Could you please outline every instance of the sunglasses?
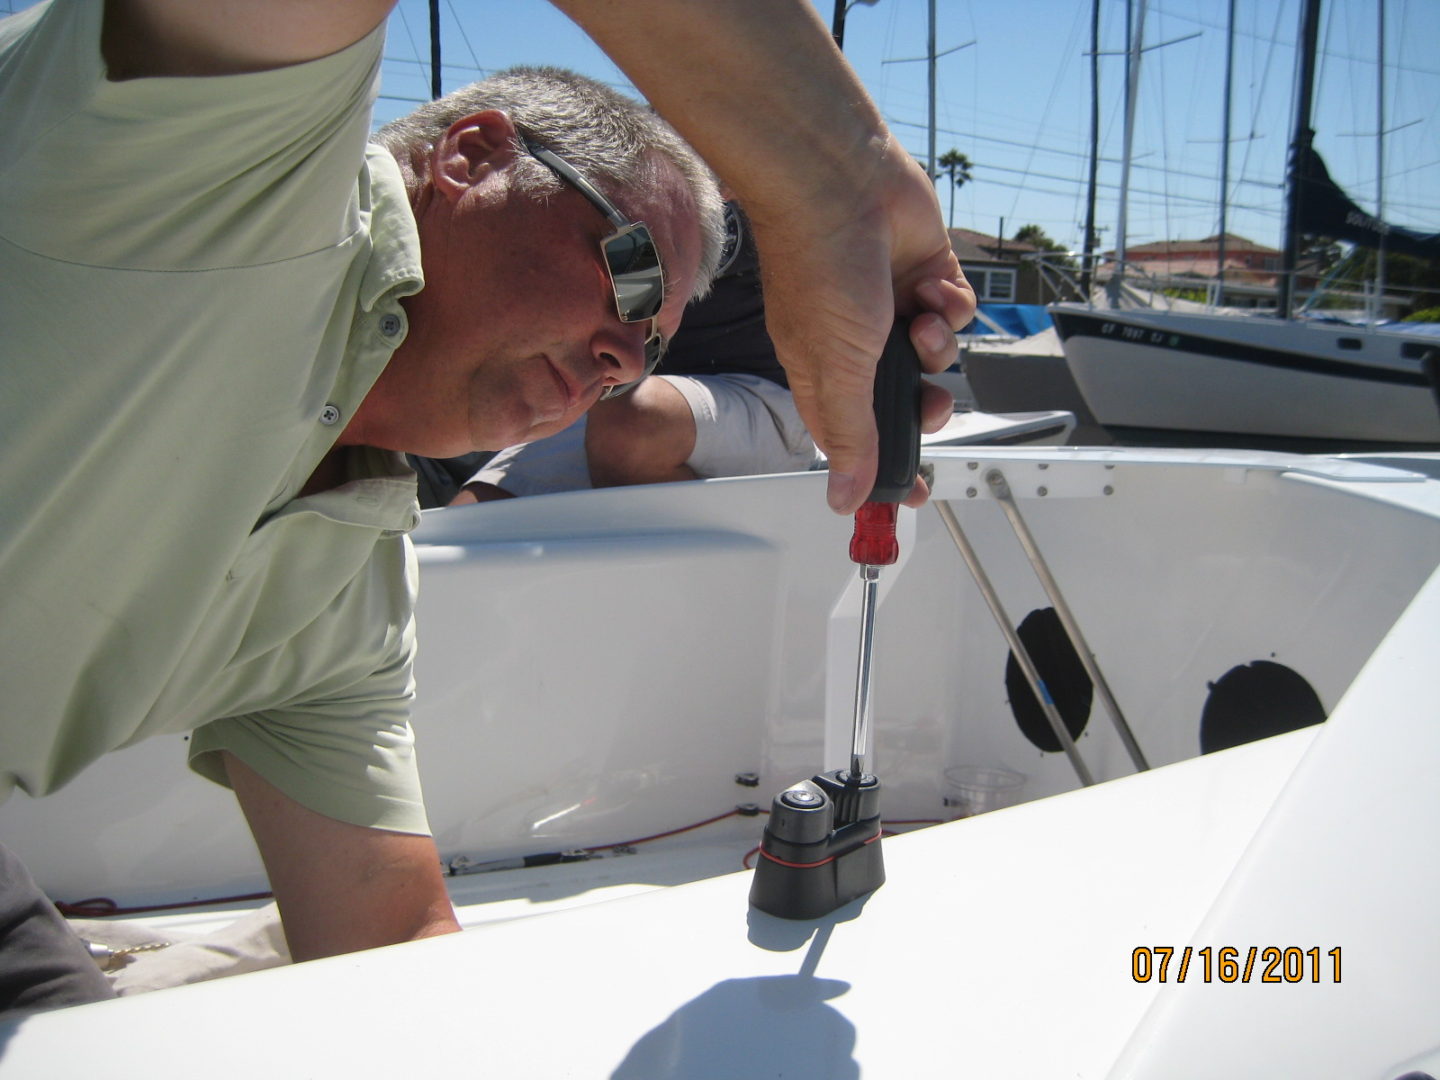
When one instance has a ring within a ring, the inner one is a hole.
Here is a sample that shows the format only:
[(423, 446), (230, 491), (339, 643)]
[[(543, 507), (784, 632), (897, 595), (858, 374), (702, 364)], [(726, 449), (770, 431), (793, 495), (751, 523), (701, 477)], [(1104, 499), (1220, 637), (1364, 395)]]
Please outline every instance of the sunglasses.
[(602, 258), (611, 282), (618, 318), (625, 323), (649, 321), (651, 325), (644, 344), (645, 367), (640, 379), (606, 388), (599, 398), (605, 400), (626, 393), (654, 371), (665, 353), (666, 343), (660, 334), (656, 320), (664, 301), (664, 275), (657, 247), (650, 231), (644, 223), (628, 221), (618, 208), (566, 161), (554, 152), (522, 138), (525, 149), (563, 181), (571, 185), (602, 213), (616, 229), (600, 241)]

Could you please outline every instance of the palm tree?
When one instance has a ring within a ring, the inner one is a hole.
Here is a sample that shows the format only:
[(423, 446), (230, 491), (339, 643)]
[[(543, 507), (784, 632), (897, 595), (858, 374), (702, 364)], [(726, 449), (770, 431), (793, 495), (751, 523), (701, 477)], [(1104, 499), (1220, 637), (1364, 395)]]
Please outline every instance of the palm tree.
[(949, 219), (948, 227), (953, 228), (954, 191), (972, 179), (971, 171), (973, 164), (964, 153), (952, 148), (944, 153), (938, 160), (938, 166), (941, 172), (948, 175), (951, 181)]

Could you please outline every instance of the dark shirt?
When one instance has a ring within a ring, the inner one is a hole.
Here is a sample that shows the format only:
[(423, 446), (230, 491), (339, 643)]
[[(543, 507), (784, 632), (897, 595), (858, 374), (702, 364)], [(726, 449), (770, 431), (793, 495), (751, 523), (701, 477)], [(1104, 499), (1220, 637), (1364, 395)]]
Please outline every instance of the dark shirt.
[(428, 509), (448, 505), (458, 493), (461, 487), (485, 464), (495, 455), (495, 451), (480, 451), (446, 459), (427, 458), (414, 455), (407, 455), (408, 461), (416, 471), (418, 480), (417, 491), (421, 508)]
[(726, 202), (727, 240), (711, 293), (686, 308), (680, 328), (672, 340), (656, 374), (681, 375), (710, 375), (724, 373), (751, 373), (788, 388), (785, 371), (779, 363), (764, 324), (764, 308), (758, 257), (746, 220), (733, 202)]

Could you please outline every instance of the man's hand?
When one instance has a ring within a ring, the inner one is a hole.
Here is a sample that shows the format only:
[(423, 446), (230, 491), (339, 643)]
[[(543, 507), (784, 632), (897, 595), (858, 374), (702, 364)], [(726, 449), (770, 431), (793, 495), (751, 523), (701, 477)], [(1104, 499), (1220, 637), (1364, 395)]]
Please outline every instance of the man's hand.
[(440, 870), (437, 851), (431, 838), (354, 826), (317, 814), (286, 796), (233, 755), (225, 753), (226, 771), (259, 847), (278, 905), (292, 957), (299, 961), (459, 931)]
[[(755, 224), (764, 280), (767, 326), (786, 370), (798, 408), (811, 433), (829, 459), (829, 503), (836, 512), (852, 513), (865, 499), (874, 483), (878, 449), (872, 402), (875, 367), (894, 318), (910, 319), (910, 337), (926, 373), (939, 373), (954, 363), (959, 353), (954, 334), (972, 319), (976, 301), (952, 250), (933, 190), (919, 164), (897, 143), (887, 145), (866, 205), (830, 208), (835, 218), (827, 222), (817, 214)], [(954, 404), (947, 391), (926, 382), (922, 398), (922, 431), (935, 432), (949, 419)], [(921, 482), (906, 503), (917, 506), (928, 495)]]
[[(972, 317), (975, 301), (950, 247), (932, 184), (922, 169), (893, 138), (809, 0), (552, 0), (592, 36), (668, 120), (694, 145), (735, 194), (753, 225), (764, 276), (767, 322), (802, 415), (813, 437), (830, 458), (830, 505), (843, 514), (857, 509), (872, 488), (879, 446), (873, 418), (873, 372), (896, 315), (912, 319), (911, 335), (925, 371), (938, 372), (953, 363), (958, 351), (952, 335)], [(950, 414), (949, 394), (929, 386), (922, 401), (922, 428), (936, 431)], [(923, 484), (908, 502), (925, 499)]]

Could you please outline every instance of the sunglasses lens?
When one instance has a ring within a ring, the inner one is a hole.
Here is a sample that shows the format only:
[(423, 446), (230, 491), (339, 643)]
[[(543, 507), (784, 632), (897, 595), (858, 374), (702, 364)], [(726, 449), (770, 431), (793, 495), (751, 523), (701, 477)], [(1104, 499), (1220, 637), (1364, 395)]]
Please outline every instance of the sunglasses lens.
[(657, 317), (664, 301), (664, 280), (657, 249), (649, 231), (642, 226), (636, 226), (607, 239), (604, 244), (604, 255), (613, 284), (619, 316), (625, 322), (643, 321)]

